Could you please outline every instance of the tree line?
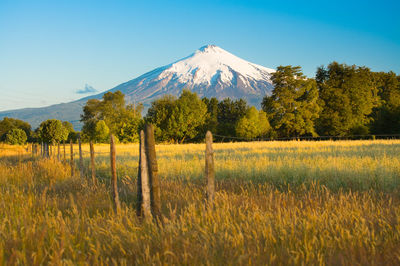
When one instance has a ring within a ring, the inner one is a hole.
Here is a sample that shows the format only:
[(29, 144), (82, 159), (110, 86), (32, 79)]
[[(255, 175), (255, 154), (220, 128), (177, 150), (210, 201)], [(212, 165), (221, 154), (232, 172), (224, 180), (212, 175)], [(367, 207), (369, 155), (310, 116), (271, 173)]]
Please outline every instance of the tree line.
[[(250, 106), (243, 99), (233, 100), (228, 98), (220, 101), (215, 98), (199, 98), (197, 94), (185, 89), (179, 97), (166, 95), (152, 102), (146, 116), (142, 117), (143, 105), (126, 104), (124, 96), (120, 91), (106, 93), (101, 100), (93, 99), (87, 101), (81, 116), (82, 128), (81, 137), (83, 141), (107, 142), (110, 134), (116, 135), (117, 141), (125, 143), (137, 142), (139, 138), (138, 132), (146, 122), (154, 125), (156, 139), (161, 142), (181, 143), (202, 141), (207, 130), (213, 132), (217, 140), (237, 138), (242, 139), (300, 137), (365, 135), (370, 134), (400, 134), (400, 77), (392, 72), (373, 72), (369, 68), (333, 62), (326, 67), (322, 66), (317, 69), (315, 78), (306, 78), (300, 66), (279, 66), (271, 77), (274, 87), (272, 94), (263, 98), (260, 111)], [(47, 142), (76, 141), (77, 133), (69, 122), (52, 119), (42, 122), (36, 130), (32, 131), (29, 124), (18, 119), (4, 118), (0, 123), (0, 140), (13, 144), (20, 144), (28, 141)]]

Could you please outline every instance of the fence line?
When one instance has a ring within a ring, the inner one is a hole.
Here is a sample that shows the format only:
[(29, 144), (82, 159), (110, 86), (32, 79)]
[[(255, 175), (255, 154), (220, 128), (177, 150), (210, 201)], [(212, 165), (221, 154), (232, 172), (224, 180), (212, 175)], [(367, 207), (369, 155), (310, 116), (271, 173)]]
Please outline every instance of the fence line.
[[(140, 132), (139, 155), (137, 185), (137, 195), (138, 199), (137, 214), (147, 219), (153, 217), (158, 221), (163, 222), (161, 211), (161, 200), (160, 181), (158, 175), (158, 168), (156, 156), (154, 133), (154, 127), (151, 125), (146, 125), (145, 130)], [(110, 152), (95, 152), (94, 146), (92, 142), (89, 143), (90, 151), (84, 151), (81, 144), (80, 137), (78, 137), (78, 149), (74, 148), (74, 144), (70, 140), (70, 158), (69, 162), (71, 170), (71, 177), (75, 175), (75, 168), (78, 167), (81, 178), (86, 178), (83, 160), (83, 153), (90, 153), (90, 159), (91, 179), (94, 186), (97, 182), (95, 166), (95, 158), (96, 154), (110, 154), (111, 183), (110, 188), (112, 196), (114, 213), (115, 212), (117, 216), (120, 212), (120, 206), (117, 182), (117, 164), (115, 138), (112, 134), (110, 137)], [(214, 199), (215, 189), (214, 151), (212, 147), (213, 143), (213, 135), (209, 130), (205, 137), (205, 159), (204, 178), (206, 182), (205, 190), (207, 195), (207, 202), (212, 203)], [(40, 156), (43, 158), (57, 159), (67, 165), (66, 152), (66, 146), (64, 141), (63, 146), (64, 157), (61, 161), (60, 143), (57, 146), (58, 153), (55, 152), (55, 146), (50, 148), (47, 143), (41, 143), (40, 148)], [(317, 137), (304, 137), (290, 138), (270, 139), (263, 138), (251, 139), (258, 141), (268, 141), (302, 139), (308, 140), (318, 138), (318, 139), (327, 138), (345, 138), (345, 137), (323, 136)], [(395, 135), (355, 135), (346, 137), (400, 137), (400, 133)], [(32, 156), (39, 156), (39, 144), (32, 144)], [(249, 141), (249, 139), (214, 134), (215, 137), (236, 139)], [(74, 153), (79, 153), (79, 160), (75, 166)]]

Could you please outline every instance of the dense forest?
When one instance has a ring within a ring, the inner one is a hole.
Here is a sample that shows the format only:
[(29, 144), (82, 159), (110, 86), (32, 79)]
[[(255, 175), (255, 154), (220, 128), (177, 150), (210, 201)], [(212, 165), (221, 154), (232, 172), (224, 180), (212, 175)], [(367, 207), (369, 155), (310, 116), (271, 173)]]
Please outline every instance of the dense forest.
[[(237, 100), (225, 99), (220, 101), (215, 98), (199, 98), (197, 94), (184, 90), (179, 98), (167, 95), (151, 103), (146, 116), (142, 117), (143, 105), (126, 105), (124, 96), (120, 91), (104, 93), (102, 100), (90, 99), (84, 107), (81, 119), (84, 125), (81, 133), (83, 141), (107, 142), (110, 134), (114, 134), (121, 143), (138, 142), (138, 130), (146, 123), (152, 123), (155, 127), (156, 138), (161, 142), (170, 142), (177, 143), (202, 141), (207, 130), (213, 132), (216, 139), (221, 141), (226, 140), (274, 139), (293, 137), (340, 136), (385, 135), (400, 134), (400, 77), (392, 72), (373, 72), (368, 68), (334, 62), (325, 67), (319, 67), (314, 78), (306, 78), (299, 66), (279, 66), (271, 78), (274, 88), (270, 96), (265, 96), (261, 104), (262, 111), (250, 106), (242, 99)], [(27, 141), (47, 142), (76, 141), (77, 133), (69, 122), (52, 119), (44, 121), (33, 131), (28, 123), (17, 119), (5, 118), (0, 121), (0, 141), (12, 144), (21, 144)]]

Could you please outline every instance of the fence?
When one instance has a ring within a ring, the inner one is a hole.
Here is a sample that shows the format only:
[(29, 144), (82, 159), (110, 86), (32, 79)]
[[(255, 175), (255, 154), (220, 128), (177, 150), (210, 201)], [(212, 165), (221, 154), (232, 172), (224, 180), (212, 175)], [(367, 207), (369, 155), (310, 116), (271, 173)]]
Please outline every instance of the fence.
[[(154, 129), (153, 125), (149, 124), (140, 133), (139, 154), (137, 186), (137, 212), (138, 216), (148, 219), (154, 218), (158, 221), (162, 222), (160, 181), (158, 175), (158, 167), (155, 146)], [(97, 185), (95, 158), (95, 154), (110, 154), (111, 187), (110, 188), (112, 196), (114, 212), (118, 215), (121, 208), (118, 194), (116, 164), (116, 150), (115, 139), (113, 135), (110, 136), (110, 152), (95, 152), (94, 146), (92, 142), (89, 143), (90, 151), (83, 151), (79, 134), (78, 136), (78, 150), (75, 150), (72, 141), (69, 143), (70, 149), (70, 158), (69, 162), (71, 170), (71, 176), (75, 176), (75, 169), (76, 165), (75, 161), (74, 154), (78, 153), (79, 156), (77, 165), (79, 169), (79, 174), (81, 178), (85, 178), (83, 160), (83, 153), (89, 153), (90, 157), (90, 173), (92, 184)], [(214, 198), (215, 190), (214, 154), (212, 146), (213, 140), (212, 134), (208, 131), (206, 135), (205, 166), (205, 178), (208, 182), (206, 187), (208, 203), (212, 203)], [(67, 165), (66, 151), (67, 149), (65, 141), (62, 145), (63, 151), (61, 151), (61, 143), (50, 145), (46, 143), (36, 144), (32, 144), (31, 149), (32, 157), (39, 156), (39, 147), (41, 158), (55, 158)]]
[[(154, 131), (154, 127), (150, 124), (145, 126), (145, 130), (140, 132), (138, 172), (137, 185), (137, 215), (146, 219), (154, 218), (158, 221), (162, 221), (161, 211), (160, 186), (160, 181), (158, 177), (158, 169), (155, 146)], [(92, 142), (89, 143), (90, 151), (83, 151), (80, 136), (78, 134), (78, 150), (74, 149), (72, 141), (69, 143), (70, 149), (70, 157), (69, 162), (71, 170), (71, 176), (76, 175), (75, 167), (78, 166), (79, 174), (81, 178), (85, 178), (83, 160), (83, 153), (88, 153), (90, 156), (90, 176), (93, 184), (97, 185), (95, 158), (96, 154), (110, 154), (111, 187), (110, 188), (113, 201), (113, 209), (116, 214), (120, 213), (120, 206), (117, 183), (116, 160), (116, 155), (115, 140), (112, 134), (110, 138), (110, 152), (96, 152)], [(214, 199), (215, 187), (214, 154), (212, 145), (213, 141), (213, 135), (209, 130), (205, 137), (206, 144), (205, 155), (205, 177), (207, 184), (205, 189), (207, 193), (207, 202), (212, 203)], [(341, 137), (330, 136), (310, 137), (285, 138), (275, 139), (265, 139), (261, 138), (255, 139), (247, 139), (235, 137), (223, 136), (214, 134), (217, 138), (227, 139), (253, 141), (290, 140), (314, 140), (335, 139), (366, 138), (375, 139), (375, 137), (396, 138), (400, 138), (400, 135), (364, 135)], [(44, 158), (55, 158), (67, 165), (66, 151), (68, 146), (63, 142), (61, 150), (61, 144), (54, 145), (50, 145), (46, 143), (41, 143), (40, 148), (40, 156)], [(32, 156), (39, 156), (39, 145), (32, 143)], [(74, 154), (78, 154), (79, 158), (76, 164)]]

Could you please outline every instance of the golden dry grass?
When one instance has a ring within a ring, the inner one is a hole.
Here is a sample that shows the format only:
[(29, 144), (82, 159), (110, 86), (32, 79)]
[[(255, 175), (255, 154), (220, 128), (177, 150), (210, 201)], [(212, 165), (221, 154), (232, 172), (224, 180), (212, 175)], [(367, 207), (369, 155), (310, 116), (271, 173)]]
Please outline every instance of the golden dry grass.
[[(100, 184), (96, 187), (88, 180), (70, 176), (69, 166), (56, 161), (33, 158), (22, 148), (0, 145), (0, 262), (4, 264), (71, 264), (174, 264), (195, 265), (204, 264), (231, 265), (264, 264), (283, 265), (291, 264), (366, 265), (400, 264), (400, 140), (378, 140), (377, 141), (269, 142), (214, 144), (216, 165), (217, 190), (214, 207), (206, 207), (203, 176), (204, 162), (204, 144), (171, 145), (157, 145), (157, 152), (162, 188), (162, 211), (166, 220), (163, 225), (140, 221), (135, 215), (138, 145), (117, 145), (118, 172), (122, 214), (119, 218), (113, 215), (110, 197), (108, 145), (96, 145), (96, 163)], [(84, 151), (86, 168), (88, 164), (88, 153)], [(83, 150), (88, 152), (88, 146), (84, 144)]]

